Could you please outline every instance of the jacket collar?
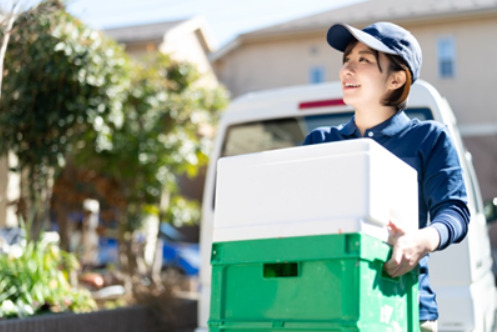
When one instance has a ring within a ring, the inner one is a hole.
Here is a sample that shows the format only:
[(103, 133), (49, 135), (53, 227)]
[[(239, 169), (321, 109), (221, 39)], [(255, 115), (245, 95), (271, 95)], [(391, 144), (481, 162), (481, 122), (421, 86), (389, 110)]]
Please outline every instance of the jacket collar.
[[(391, 117), (383, 122), (366, 130), (374, 133), (376, 138), (378, 135), (385, 136), (393, 136), (398, 133), (406, 127), (410, 121), (409, 117), (405, 113), (404, 111), (399, 111)], [(358, 129), (355, 124), (355, 116), (344, 125), (339, 130), (344, 136), (355, 137), (360, 137), (360, 133)]]

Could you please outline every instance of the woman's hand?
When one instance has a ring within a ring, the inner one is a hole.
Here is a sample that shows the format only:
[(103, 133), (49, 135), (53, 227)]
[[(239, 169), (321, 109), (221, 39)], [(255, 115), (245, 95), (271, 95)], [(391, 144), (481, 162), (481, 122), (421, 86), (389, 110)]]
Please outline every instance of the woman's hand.
[(437, 230), (431, 227), (428, 227), (407, 233), (399, 227), (390, 221), (387, 226), (390, 232), (390, 236), (388, 242), (393, 248), (392, 255), (389, 261), (384, 264), (384, 270), (392, 277), (398, 277), (410, 271), (417, 266), (418, 262), (427, 254), (435, 250), (438, 246), (440, 241), (440, 237)]

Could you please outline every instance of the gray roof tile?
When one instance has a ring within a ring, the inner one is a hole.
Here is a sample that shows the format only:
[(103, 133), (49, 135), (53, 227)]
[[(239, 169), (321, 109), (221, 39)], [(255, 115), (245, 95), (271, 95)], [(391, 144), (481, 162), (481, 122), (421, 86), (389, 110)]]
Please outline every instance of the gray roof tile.
[(103, 30), (103, 33), (114, 39), (118, 42), (123, 43), (138, 42), (145, 41), (162, 40), (164, 36), (167, 31), (188, 20), (186, 19), (182, 20), (169, 21), (157, 23), (141, 25), (130, 26), (108, 29)]
[(368, 0), (344, 7), (293, 20), (280, 24), (246, 33), (242, 35), (248, 37), (292, 32), (300, 30), (308, 30), (319, 29), (330, 25), (336, 22), (344, 22), (352, 24), (368, 23), (373, 21), (388, 20), (395, 21), (424, 19), (448, 16), (453, 16), (490, 11), (488, 10), (497, 11), (497, 0)]

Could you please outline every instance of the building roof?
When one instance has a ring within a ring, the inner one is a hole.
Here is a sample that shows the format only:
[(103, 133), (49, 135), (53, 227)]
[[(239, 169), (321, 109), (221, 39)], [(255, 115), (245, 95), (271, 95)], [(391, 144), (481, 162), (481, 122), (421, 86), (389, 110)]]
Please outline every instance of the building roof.
[(489, 11), (497, 12), (497, 0), (385, 0), (368, 0), (348, 6), (293, 20), (266, 28), (247, 33), (246, 35), (259, 35), (286, 31), (291, 30), (310, 28), (319, 28), (324, 26), (328, 26), (335, 22), (344, 22), (352, 24), (366, 22), (386, 20), (399, 21), (414, 21), (446, 17), (454, 17), (471, 14), (486, 13)]
[(159, 43), (163, 41), (167, 35), (189, 32), (195, 32), (207, 53), (212, 52), (215, 47), (215, 45), (210, 35), (204, 18), (200, 17), (191, 18), (140, 25), (127, 26), (102, 30), (104, 31), (102, 32), (120, 43), (127, 44), (147, 42), (155, 42)]
[(236, 48), (246, 40), (266, 37), (288, 35), (322, 30), (337, 22), (344, 22), (353, 25), (385, 20), (404, 23), (429, 20), (481, 14), (497, 14), (497, 0), (381, 0), (366, 0), (352, 5), (335, 9), (304, 17), (239, 35), (235, 40), (223, 47), (210, 58), (215, 61)]
[(107, 35), (115, 40), (120, 43), (130, 43), (150, 41), (162, 40), (165, 34), (170, 30), (176, 26), (187, 20), (176, 20), (174, 21), (169, 21), (150, 24), (119, 27), (117, 28), (105, 29), (103, 32)]

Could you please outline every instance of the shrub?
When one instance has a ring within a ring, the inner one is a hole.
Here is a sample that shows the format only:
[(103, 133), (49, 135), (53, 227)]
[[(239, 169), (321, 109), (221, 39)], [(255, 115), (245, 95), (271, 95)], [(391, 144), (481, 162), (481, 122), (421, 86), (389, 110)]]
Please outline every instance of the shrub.
[(55, 243), (41, 239), (36, 241), (24, 241), (22, 245), (22, 251), (17, 255), (10, 253), (0, 255), (0, 318), (17, 317), (23, 317), (48, 312), (59, 312), (70, 311), (78, 313), (91, 311), (96, 309), (96, 304), (88, 290), (72, 287), (69, 281), (69, 275), (79, 264), (74, 255), (64, 252)]

